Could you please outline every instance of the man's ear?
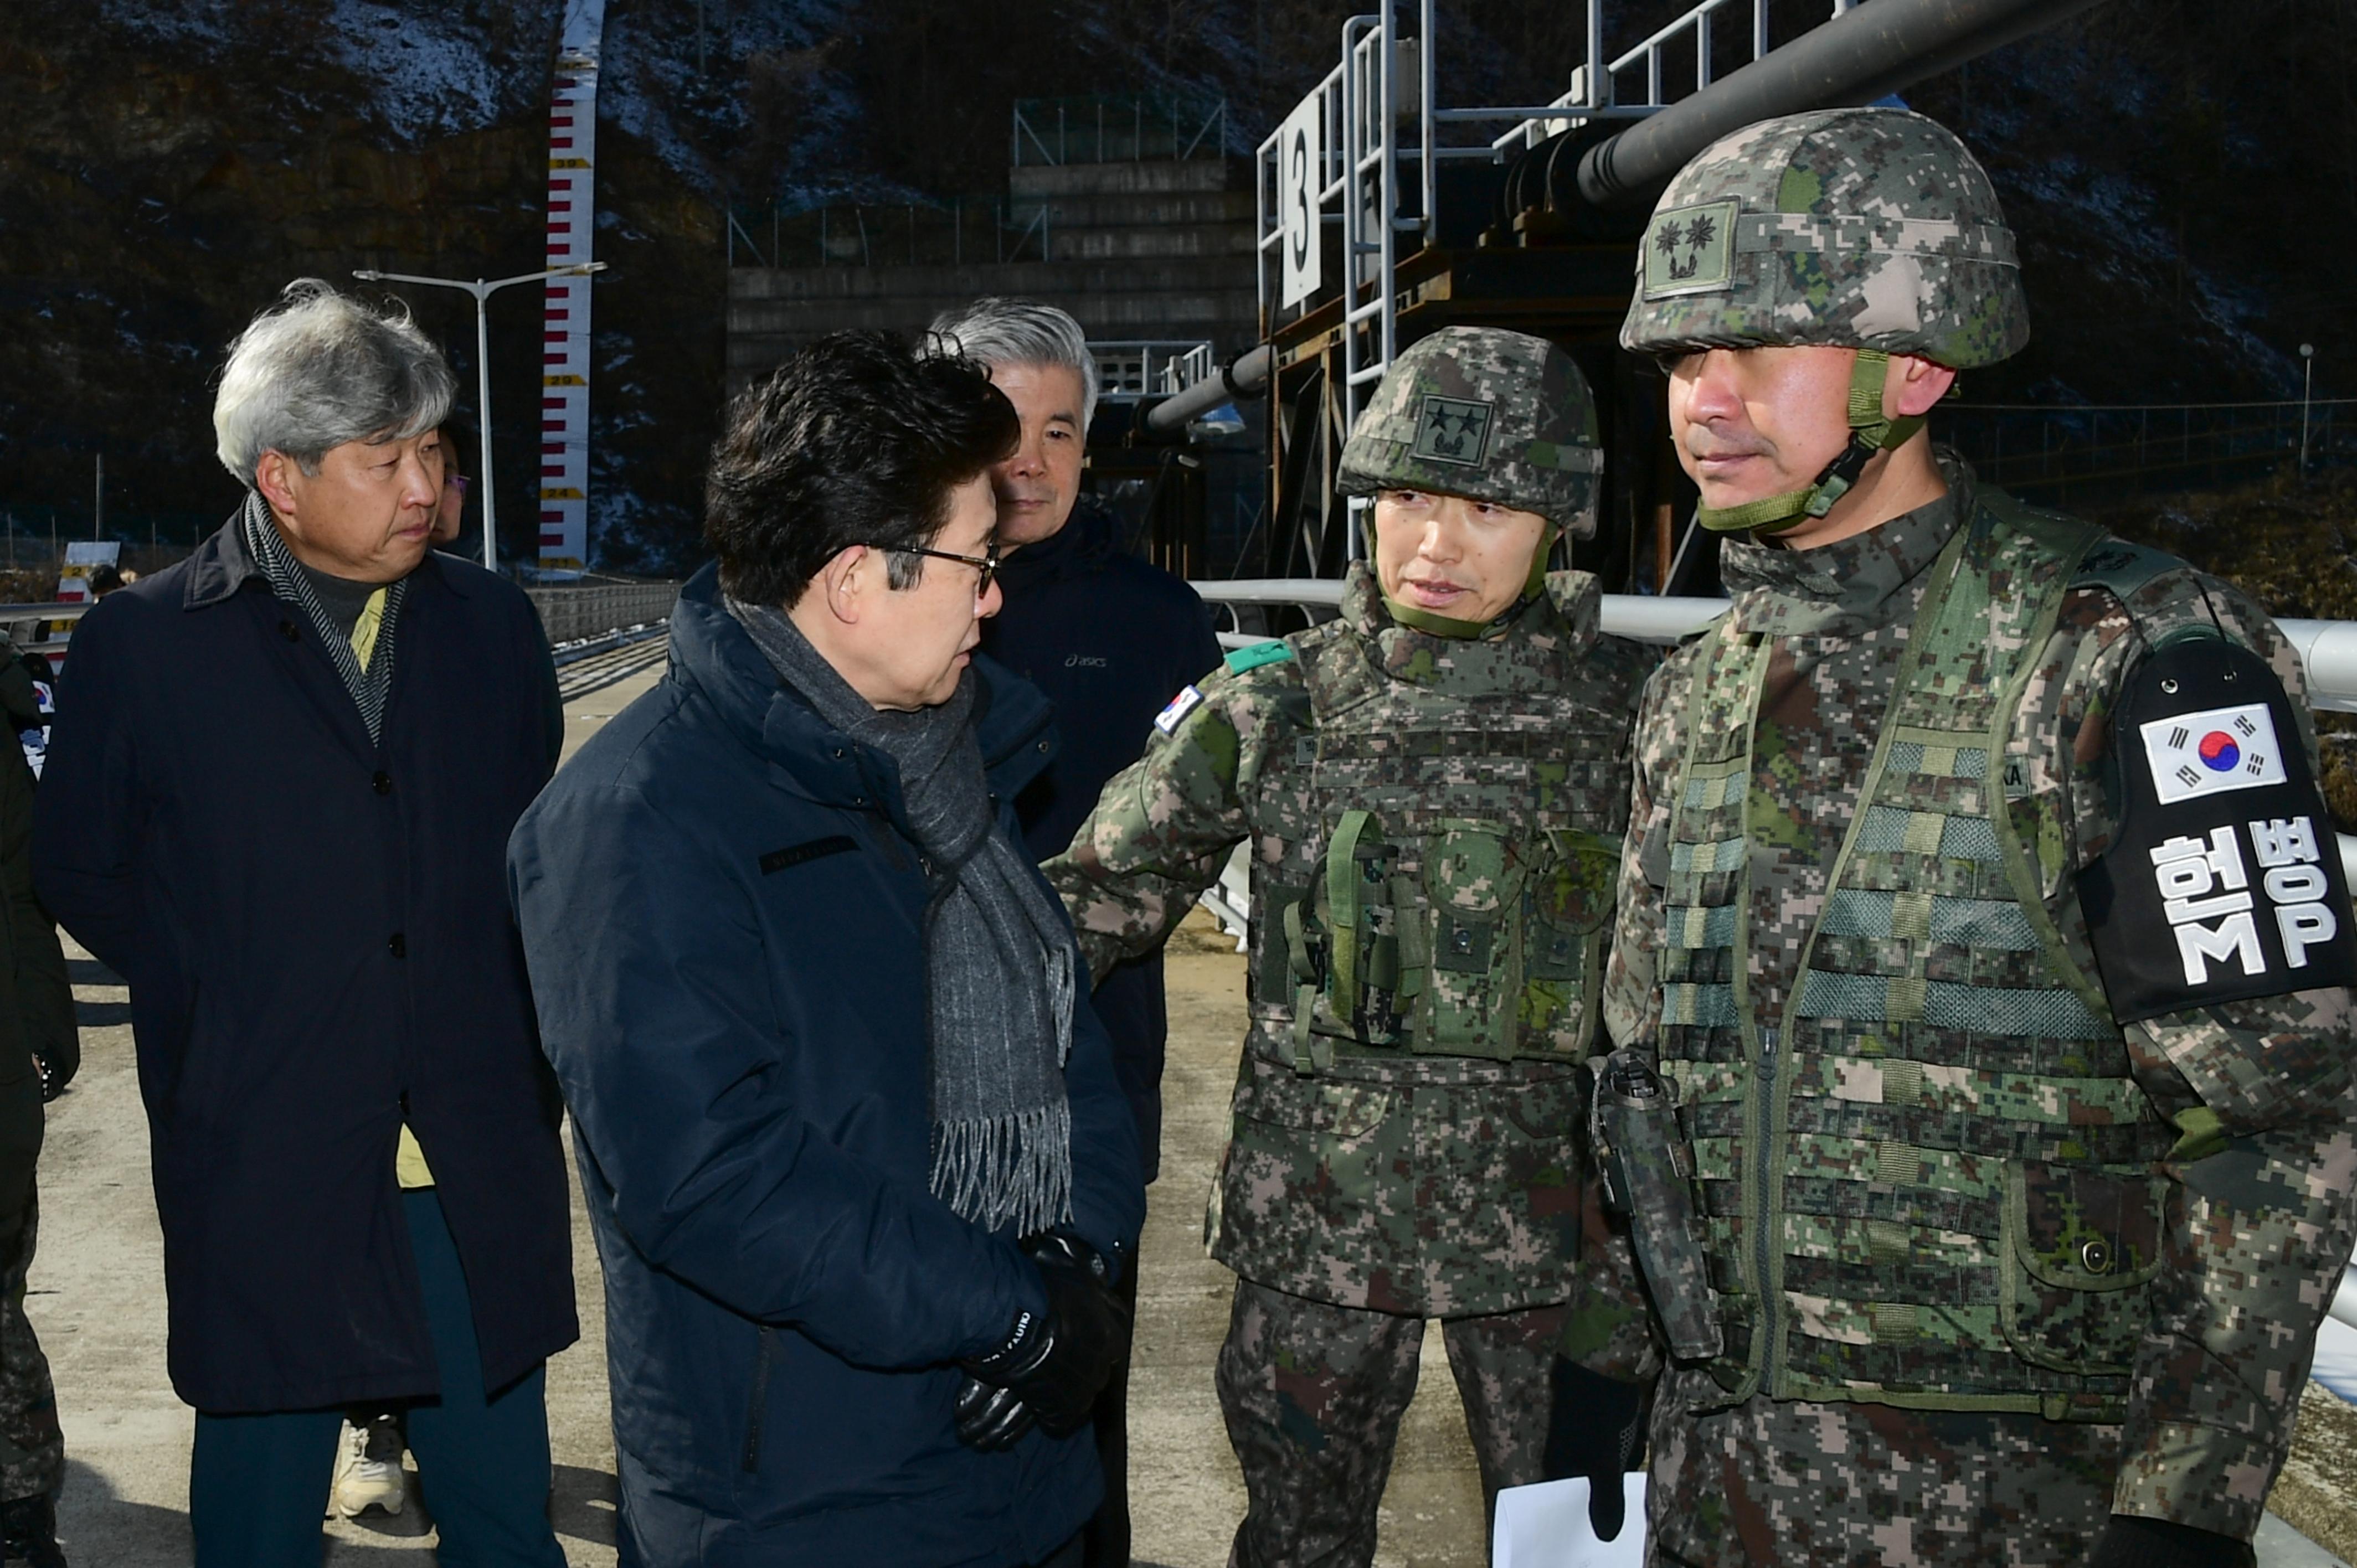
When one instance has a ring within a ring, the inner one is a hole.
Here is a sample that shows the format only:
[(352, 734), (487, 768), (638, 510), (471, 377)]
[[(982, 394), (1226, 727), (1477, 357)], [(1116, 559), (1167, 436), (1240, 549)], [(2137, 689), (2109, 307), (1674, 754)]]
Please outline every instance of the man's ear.
[(255, 488), (273, 510), (281, 514), (291, 514), (297, 507), (292, 481), (301, 477), (299, 468), (294, 459), (272, 448), (264, 452), (257, 461), (254, 478)]
[(823, 593), (827, 612), (838, 622), (847, 625), (857, 624), (877, 585), (871, 581), (883, 570), (882, 555), (861, 543), (843, 548), (823, 566), (814, 585)]
[(1927, 413), (1945, 397), (1957, 378), (1954, 370), (1918, 355), (1892, 355), (1886, 383), (1886, 400), (1894, 417), (1910, 417)]

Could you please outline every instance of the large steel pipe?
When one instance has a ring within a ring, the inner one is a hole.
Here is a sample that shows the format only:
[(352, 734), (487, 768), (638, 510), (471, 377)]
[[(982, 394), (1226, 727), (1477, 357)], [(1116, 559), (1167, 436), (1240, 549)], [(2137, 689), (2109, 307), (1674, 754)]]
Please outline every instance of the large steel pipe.
[(1577, 173), (1581, 197), (1602, 208), (1646, 198), (1695, 154), (1722, 136), (1760, 120), (1814, 108), (1869, 102), (2092, 7), (2102, 0), (1869, 0), (1588, 150)]
[(1265, 385), (1271, 364), (1271, 347), (1265, 343), (1228, 362), (1218, 372), (1149, 407), (1143, 421), (1147, 431), (1163, 435), (1178, 433), (1188, 423), (1234, 397), (1256, 395)]

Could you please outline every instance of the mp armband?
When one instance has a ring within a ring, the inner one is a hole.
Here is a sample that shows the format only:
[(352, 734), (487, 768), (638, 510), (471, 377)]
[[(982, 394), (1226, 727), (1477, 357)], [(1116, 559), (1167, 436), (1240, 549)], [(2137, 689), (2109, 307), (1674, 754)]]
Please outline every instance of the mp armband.
[(2194, 1007), (2357, 983), (2357, 931), (2333, 826), (2308, 762), (2295, 716), (2274, 672), (2258, 655), (2222, 639), (2203, 638), (2173, 644), (2151, 655), (2131, 672), (2114, 718), (2113, 739), (2122, 791), (2118, 831), (2110, 850), (2080, 879), (2081, 898), (2114, 1017), (2123, 1024)]

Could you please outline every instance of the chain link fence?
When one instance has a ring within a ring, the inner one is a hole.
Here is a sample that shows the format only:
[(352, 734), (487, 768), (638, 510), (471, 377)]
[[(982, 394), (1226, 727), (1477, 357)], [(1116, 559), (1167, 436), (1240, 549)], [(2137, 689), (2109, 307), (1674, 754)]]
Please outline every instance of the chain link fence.
[(1988, 483), (2049, 501), (2156, 490), (2220, 488), (2252, 482), (2285, 469), (2309, 471), (2357, 461), (2357, 398), (2262, 403), (2085, 406), (1952, 405), (1933, 413), (1933, 436), (1957, 448)]

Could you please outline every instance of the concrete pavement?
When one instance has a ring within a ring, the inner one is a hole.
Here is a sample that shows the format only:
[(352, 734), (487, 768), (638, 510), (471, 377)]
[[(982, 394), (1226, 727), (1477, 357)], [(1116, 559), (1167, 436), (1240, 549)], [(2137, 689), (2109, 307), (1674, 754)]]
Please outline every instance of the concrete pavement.
[[(176, 1568), (188, 1561), (185, 1488), (192, 1417), (169, 1391), (160, 1256), (124, 991), (117, 979), (70, 943), (85, 1061), (72, 1090), (50, 1108), (42, 1172), (43, 1226), (28, 1308), (51, 1360), (68, 1446), (69, 1476), (59, 1509), (62, 1536), (78, 1568)], [(1211, 1391), (1211, 1363), (1226, 1325), (1232, 1277), (1202, 1255), (1203, 1201), (1222, 1140), (1243, 1025), (1243, 961), (1199, 910), (1173, 940), (1168, 970), (1172, 1016), (1163, 1165), (1143, 1242), (1140, 1311), (1131, 1398), (1132, 1487), (1138, 1563), (1157, 1568), (1220, 1568), (1244, 1498)], [(1416, 1402), (1406, 1420), (1385, 1499), (1379, 1568), (1475, 1568), (1483, 1562), (1480, 1499), (1454, 1387), (1430, 1334)], [(576, 1194), (575, 1267), (584, 1339), (551, 1363), (547, 1388), (556, 1472), (553, 1519), (573, 1568), (611, 1568), (615, 1492), (602, 1350), (602, 1294), (594, 1250)], [(2357, 1417), (2319, 1388), (2308, 1396), (2330, 1407), (2305, 1423), (2294, 1477), (2278, 1496), (2310, 1533), (2357, 1536)], [(661, 639), (586, 660), (565, 670), (568, 752), (660, 675)], [(328, 1526), (329, 1568), (430, 1562), (427, 1523), (415, 1508), (397, 1520), (376, 1515)], [(2326, 1568), (2335, 1561), (2286, 1532), (2262, 1541), (2266, 1568)]]

